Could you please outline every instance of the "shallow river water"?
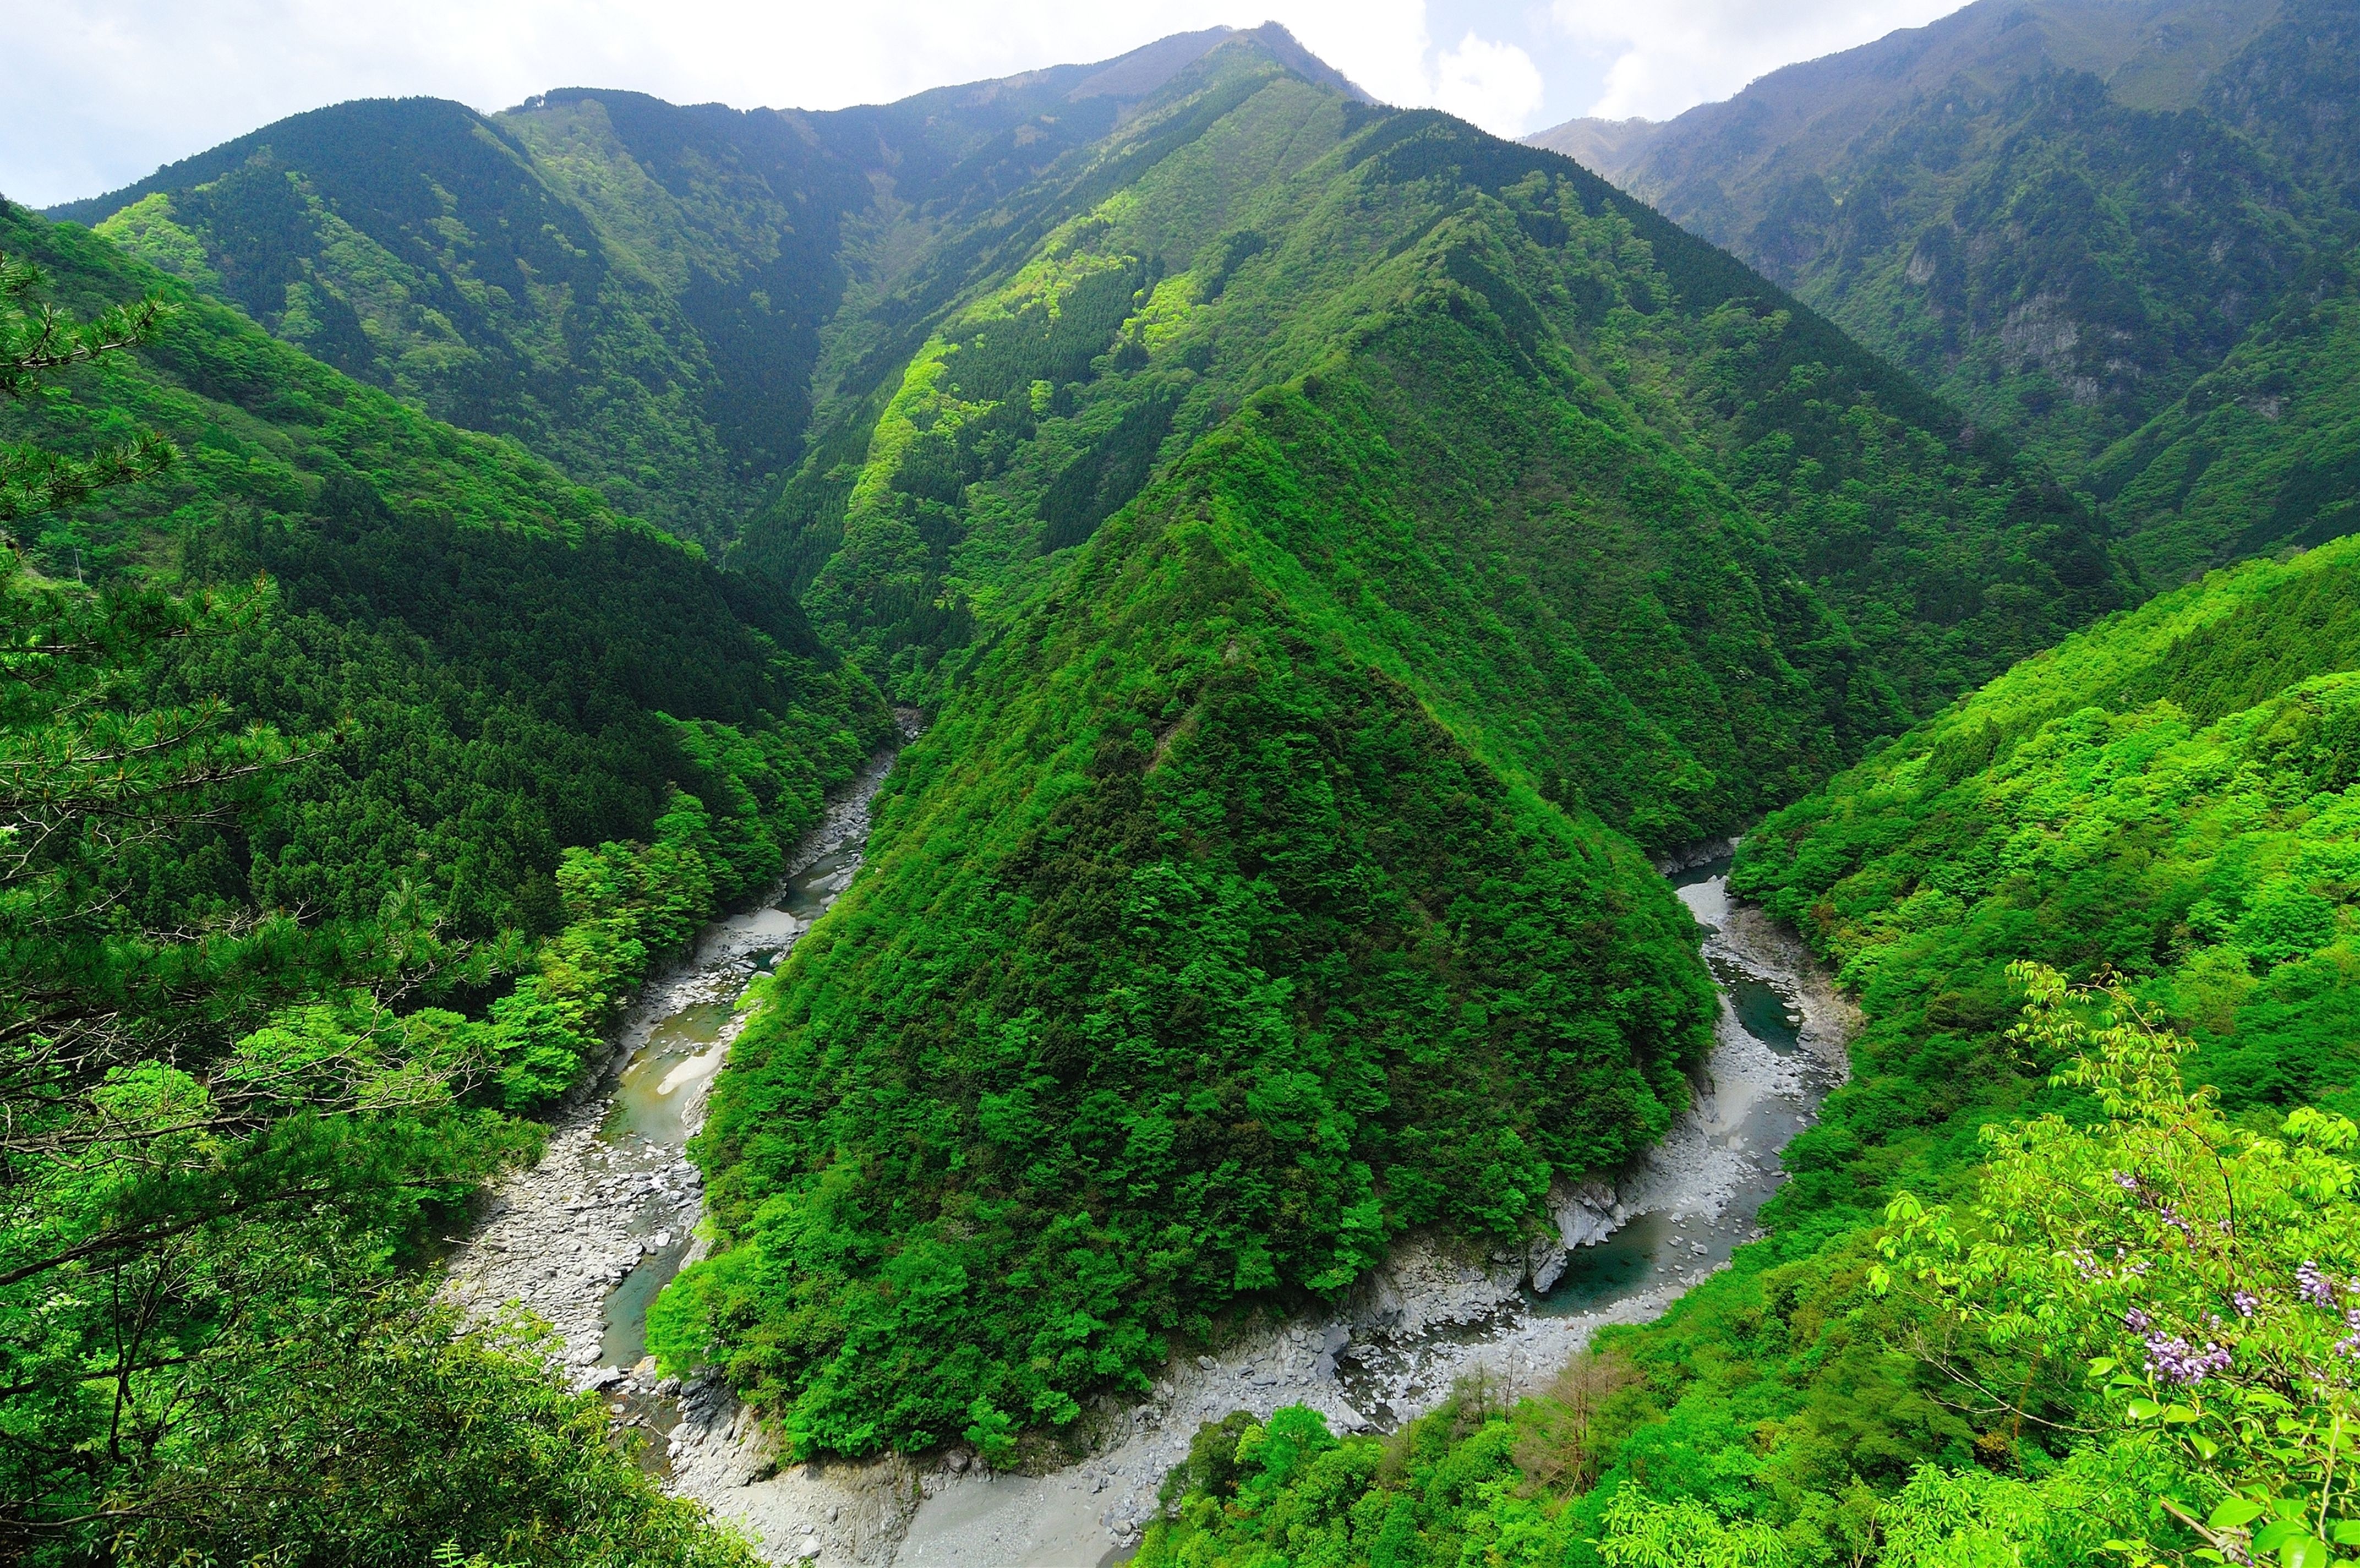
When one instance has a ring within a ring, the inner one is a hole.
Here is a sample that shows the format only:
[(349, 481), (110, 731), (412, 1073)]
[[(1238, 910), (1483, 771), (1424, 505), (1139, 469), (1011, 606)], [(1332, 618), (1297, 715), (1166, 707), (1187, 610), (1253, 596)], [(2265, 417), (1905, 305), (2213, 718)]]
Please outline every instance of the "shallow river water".
[(622, 1030), (617, 1065), (557, 1130), (543, 1162), (508, 1185), (451, 1265), (453, 1294), (482, 1312), (518, 1300), (553, 1321), (580, 1383), (606, 1390), (617, 1422), (647, 1430), (650, 1466), (751, 1530), (777, 1562), (1091, 1567), (1127, 1557), (1162, 1479), (1202, 1420), (1299, 1402), (1321, 1410), (1338, 1428), (1384, 1429), (1436, 1405), (1458, 1379), (1480, 1371), (1518, 1393), (1546, 1381), (1601, 1323), (1650, 1318), (1759, 1233), (1754, 1215), (1782, 1180), (1776, 1157), (1842, 1073), (1850, 1014), (1793, 937), (1727, 896), (1725, 857), (1673, 876), (1679, 896), (1707, 931), (1703, 952), (1722, 996), (1716, 1046), (1693, 1105), (1658, 1149), (1615, 1181), (1563, 1194), (1557, 1219), (1569, 1247), (1481, 1257), (1414, 1240), (1329, 1319), (1266, 1326), (1221, 1354), (1175, 1364), (1148, 1400), (1102, 1406), (1087, 1419), (1093, 1456), (1050, 1476), (989, 1475), (959, 1455), (778, 1467), (763, 1435), (719, 1387), (657, 1380), (643, 1357), (647, 1305), (694, 1254), (700, 1191), (683, 1148), (703, 1119), (705, 1094), (743, 1020), (735, 1005), (753, 975), (770, 967), (853, 879), (868, 833), (868, 805), (891, 758), (872, 762), (798, 855), (795, 872), (762, 908), (709, 928), (693, 962), (651, 987)]

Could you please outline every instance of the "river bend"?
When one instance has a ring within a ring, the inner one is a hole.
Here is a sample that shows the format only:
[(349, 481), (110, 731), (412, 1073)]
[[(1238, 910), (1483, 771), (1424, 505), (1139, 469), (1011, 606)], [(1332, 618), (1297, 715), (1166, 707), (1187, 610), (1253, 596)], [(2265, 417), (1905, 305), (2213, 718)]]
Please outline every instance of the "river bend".
[(1156, 1491), (1201, 1421), (1295, 1403), (1319, 1409), (1338, 1429), (1385, 1429), (1436, 1406), (1458, 1379), (1480, 1372), (1510, 1396), (1544, 1385), (1602, 1323), (1646, 1321), (1757, 1235), (1755, 1214), (1781, 1181), (1777, 1155), (1842, 1075), (1853, 1016), (1797, 939), (1726, 891), (1727, 856), (1672, 875), (1679, 896), (1706, 931), (1703, 952), (1721, 996), (1715, 1047), (1691, 1107), (1660, 1146), (1617, 1179), (1557, 1193), (1557, 1237), (1490, 1255), (1412, 1237), (1331, 1316), (1270, 1327), (1225, 1351), (1174, 1365), (1145, 1401), (1106, 1402), (1085, 1417), (1094, 1456), (1050, 1476), (989, 1475), (958, 1452), (929, 1459), (776, 1465), (766, 1437), (719, 1386), (657, 1379), (642, 1355), (646, 1305), (693, 1254), (702, 1189), (683, 1147), (703, 1119), (705, 1094), (744, 1018), (735, 1004), (754, 975), (772, 965), (852, 880), (869, 832), (869, 804), (892, 762), (890, 752), (871, 760), (802, 847), (785, 883), (764, 907), (707, 928), (692, 961), (651, 985), (622, 1025), (613, 1064), (554, 1128), (544, 1160), (494, 1195), (475, 1235), (450, 1258), (450, 1294), (480, 1314), (517, 1301), (552, 1322), (577, 1383), (605, 1391), (617, 1421), (649, 1432), (648, 1461), (673, 1486), (748, 1528), (775, 1562), (1078, 1568), (1121, 1561), (1155, 1507)]

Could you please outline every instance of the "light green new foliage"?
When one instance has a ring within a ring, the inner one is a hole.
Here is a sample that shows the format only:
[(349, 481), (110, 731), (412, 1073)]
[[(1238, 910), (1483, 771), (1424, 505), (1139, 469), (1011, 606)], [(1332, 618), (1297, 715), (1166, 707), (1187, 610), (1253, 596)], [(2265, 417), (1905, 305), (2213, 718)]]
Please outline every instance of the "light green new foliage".
[(1726, 1522), (1706, 1506), (1690, 1501), (1657, 1502), (1634, 1490), (1618, 1496), (1605, 1516), (1607, 1533), (1598, 1541), (1598, 1555), (1612, 1568), (1785, 1568), (1795, 1560), (1781, 1534), (1767, 1526)]
[(1757, 280), (1566, 163), (1437, 115), (1355, 105), (1239, 39), (1201, 60), (1064, 174), (1066, 215), (935, 320), (882, 399), (851, 411), (859, 450), (825, 441), (739, 556), (809, 571), (814, 618), (936, 720), (884, 797), (865, 876), (781, 971), (718, 1083), (702, 1141), (717, 1245), (650, 1312), (650, 1346), (672, 1367), (716, 1361), (803, 1454), (1069, 1433), (1098, 1391), (1146, 1387), (1161, 1357), (1263, 1307), (1343, 1290), (1413, 1225), (1509, 1236), (1537, 1222), (1549, 1184), (1616, 1166), (1667, 1120), (1704, 1012), (1686, 922), (1620, 833), (1658, 848), (1732, 826), (2114, 591), (2086, 513), (2001, 452), (1954, 443), (1950, 417)]
[[(1448, 299), (1495, 320), (1507, 344), (1459, 418), (1438, 387), (1403, 388), (1417, 404), (1386, 415), (1453, 427), (1447, 443), (1396, 451), (1425, 487), (1421, 513), (1514, 511), (1575, 500), (1614, 506), (1619, 463), (1537, 455), (1513, 431), (1590, 420), (1684, 473), (1630, 506), (1712, 511), (1775, 546), (1799, 585), (1868, 640), (1908, 697), (1951, 689), (2011, 634), (1992, 585), (2058, 573), (2033, 599), (2105, 598), (2108, 570), (2095, 556), (2069, 563), (2076, 526), (1994, 468), (1968, 478), (1946, 449), (1956, 421), (1748, 276), (1562, 160), (1464, 136), (1448, 122), (1367, 111), (1289, 73), (1240, 40), (1186, 70), (1066, 176), (1081, 202), (1012, 266), (944, 311), (897, 385), (824, 418), (812, 457), (738, 548), (811, 582), (815, 618), (904, 697), (932, 699), (961, 666), (960, 645), (1000, 623), (1044, 583), (1057, 557), (1259, 390), (1370, 353), (1409, 306)], [(1502, 377), (1531, 381), (1526, 407), (1496, 406)], [(1888, 653), (1883, 639), (1931, 633), (1937, 646)], [(1919, 607), (1896, 614), (1902, 581), (1919, 584)], [(1712, 540), (1710, 555), (1743, 554), (1752, 539)], [(1809, 639), (1832, 651), (1846, 632)]]
[(170, 197), (159, 191), (126, 206), (94, 226), (94, 231), (155, 267), (210, 292), (218, 292), (222, 280), (208, 260), (202, 239), (172, 220)]
[[(1859, 1486), (1841, 1510), (1801, 1508), (1784, 1520), (1742, 1488), (1701, 1496), (1700, 1454), (1677, 1471), (1646, 1465), (1666, 1416), (1620, 1356), (1651, 1355), (1647, 1328), (1608, 1336), (1551, 1388), (1504, 1410), (1463, 1386), (1444, 1408), (1387, 1438), (1332, 1436), (1316, 1413), (1299, 1409), (1202, 1428), (1140, 1556), (1150, 1568), (1317, 1568), (1346, 1563), (1604, 1564), (1606, 1568), (1878, 1563), (1883, 1568), (2060, 1568), (2094, 1562), (2347, 1563), (2360, 1539), (2360, 1491), (2351, 1465), (2360, 1391), (2360, 1217), (2351, 1121), (2305, 1106), (2267, 1133), (2231, 1124), (2211, 1094), (2179, 1079), (2189, 1041), (2153, 1026), (2125, 990), (2069, 986), (2053, 970), (2023, 964), (2016, 975), (2030, 993), (2016, 1039), (2033, 1058), (2054, 1065), (2075, 1110), (1990, 1126), (1982, 1141), (1988, 1159), (1958, 1203), (1931, 1206), (1902, 1192), (1845, 1321), (1992, 1421), (2042, 1429), (2048, 1450), (2027, 1444), (1996, 1468), (1918, 1463), (1882, 1496)], [(1800, 1409), (1762, 1402), (1754, 1425), (1722, 1429), (1765, 1479), (1789, 1470)], [(1836, 1335), (1815, 1357), (1824, 1381), (1811, 1410), (1831, 1421), (1858, 1367)], [(1688, 1341), (1717, 1359), (1740, 1346)]]
[(2360, 1486), (2353, 1461), (2360, 1437), (2360, 1203), (2352, 1158), (2360, 1137), (2349, 1118), (2299, 1107), (2274, 1137), (2232, 1125), (2208, 1092), (2184, 1087), (2177, 1066), (2190, 1042), (2154, 1026), (2125, 990), (2075, 989), (2042, 965), (2020, 964), (2015, 974), (2032, 994), (2018, 1037), (2042, 1058), (2069, 1058), (2059, 1082), (2090, 1094), (2104, 1119), (2085, 1125), (2054, 1115), (1985, 1132), (1992, 1156), (1971, 1205), (1927, 1207), (1906, 1191), (1894, 1200), (1885, 1253), (1904, 1276), (1995, 1345), (2028, 1347), (2057, 1359), (2086, 1358), (2111, 1434), (2100, 1441), (2150, 1448), (2178, 1473), (2152, 1497), (2156, 1530), (2144, 1508), (2116, 1514), (2114, 1549), (2135, 1563), (2257, 1553), (2324, 1568), (2337, 1547), (2360, 1547)]
[[(510, 444), (464, 435), (351, 383), (96, 240), (6, 211), (0, 227), (55, 273), (0, 260), (0, 1555), (35, 1564), (425, 1564), (437, 1542), (514, 1564), (746, 1564), (748, 1552), (610, 1445), (604, 1406), (569, 1390), (539, 1327), (464, 1325), (416, 1270), (477, 1188), (537, 1150), (542, 1129), (518, 1117), (574, 1083), (628, 992), (726, 898), (761, 883), (885, 717), (862, 686), (800, 685), (794, 659), (825, 659), (792, 611), (768, 606), (654, 530), (623, 524)], [(667, 671), (681, 719), (658, 712), (632, 666)], [(660, 661), (630, 649), (669, 615)], [(705, 699), (734, 685), (744, 708), (724, 716)]]
[[(2081, 1455), (2038, 1484), (1982, 1470), (1947, 1471), (1932, 1465), (1919, 1466), (1898, 1492), (1880, 1503), (1874, 1515), (1874, 1547), (1852, 1562), (1873, 1561), (1883, 1568), (2065, 1568), (2090, 1561), (2104, 1536), (2106, 1513), (2126, 1502), (2131, 1482), (2093, 1455)], [(1611, 1568), (1687, 1568), (1709, 1564), (1770, 1568), (1831, 1560), (1830, 1542), (1795, 1540), (1793, 1533), (1723, 1519), (1709, 1508), (1687, 1500), (1659, 1501), (1633, 1487), (1617, 1493), (1603, 1515), (1604, 1530), (1595, 1541), (1598, 1559)]]

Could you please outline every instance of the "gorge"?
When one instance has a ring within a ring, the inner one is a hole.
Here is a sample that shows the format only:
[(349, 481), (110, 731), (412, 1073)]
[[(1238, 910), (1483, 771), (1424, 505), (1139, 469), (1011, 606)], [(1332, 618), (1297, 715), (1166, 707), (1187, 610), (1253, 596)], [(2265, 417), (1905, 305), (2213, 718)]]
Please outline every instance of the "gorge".
[(742, 110), (571, 88), (493, 114), (417, 97), (322, 107), (44, 215), (1, 206), (0, 748), (0, 1555), (49, 1564), (1004, 1563), (1296, 1564), (2207, 1561), (2350, 1547), (2355, 1083), (2355, 482), (2344, 2), (1983, 1), (1930, 27), (1784, 72), (1663, 126), (1576, 125), (1540, 147), (1373, 100), (1273, 23), (844, 111)]

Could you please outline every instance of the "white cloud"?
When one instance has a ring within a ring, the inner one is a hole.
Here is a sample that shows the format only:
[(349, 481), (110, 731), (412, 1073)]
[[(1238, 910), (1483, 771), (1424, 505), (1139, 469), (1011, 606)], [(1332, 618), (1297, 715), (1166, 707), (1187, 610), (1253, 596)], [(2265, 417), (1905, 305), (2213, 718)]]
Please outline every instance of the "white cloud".
[(1438, 56), (1434, 72), (1433, 104), (1503, 136), (1514, 136), (1533, 128), (1532, 121), (1543, 99), (1544, 85), (1540, 71), (1527, 53), (1517, 46), (1486, 41), (1470, 29), (1455, 49)]
[(1603, 92), (1589, 113), (1601, 116), (1666, 118), (1700, 103), (1727, 98), (1757, 77), (1786, 64), (1813, 59), (1866, 43), (1897, 28), (1919, 26), (1959, 8), (1961, 0), (1801, 0), (1797, 3), (1730, 0), (1553, 0), (1555, 20), (1573, 39), (1608, 56)]

